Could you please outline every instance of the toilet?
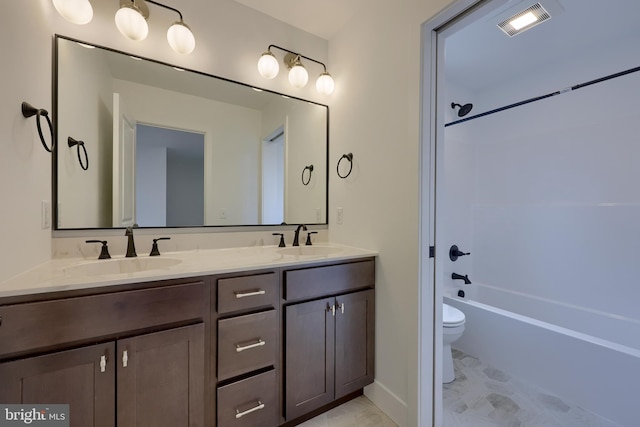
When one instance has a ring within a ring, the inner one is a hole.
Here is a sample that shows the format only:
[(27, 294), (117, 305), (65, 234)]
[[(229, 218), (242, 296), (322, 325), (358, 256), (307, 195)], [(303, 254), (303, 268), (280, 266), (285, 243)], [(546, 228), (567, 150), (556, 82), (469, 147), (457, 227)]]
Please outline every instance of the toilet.
[(443, 303), (443, 383), (449, 383), (455, 380), (455, 375), (451, 348), (451, 344), (460, 338), (464, 332), (465, 316), (463, 312), (456, 308)]

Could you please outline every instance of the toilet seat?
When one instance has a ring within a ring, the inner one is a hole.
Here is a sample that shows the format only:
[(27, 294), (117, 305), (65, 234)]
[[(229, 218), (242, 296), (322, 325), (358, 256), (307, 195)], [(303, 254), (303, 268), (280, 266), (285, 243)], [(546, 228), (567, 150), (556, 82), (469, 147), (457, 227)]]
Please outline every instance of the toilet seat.
[(447, 304), (443, 303), (443, 327), (448, 328), (452, 328), (464, 325), (465, 321), (465, 316), (463, 312), (456, 308)]

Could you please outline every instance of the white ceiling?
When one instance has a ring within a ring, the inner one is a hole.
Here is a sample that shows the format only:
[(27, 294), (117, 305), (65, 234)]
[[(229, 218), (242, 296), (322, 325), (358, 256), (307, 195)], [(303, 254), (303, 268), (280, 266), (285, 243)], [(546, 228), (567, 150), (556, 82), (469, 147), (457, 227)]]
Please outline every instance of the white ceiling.
[(360, 7), (364, 6), (367, 0), (240, 0), (234, 0), (239, 3), (261, 12), (324, 39), (328, 40), (346, 25)]
[[(449, 81), (475, 91), (490, 87), (494, 84), (514, 76), (523, 75), (529, 70), (565, 58), (575, 52), (598, 46), (614, 46), (620, 40), (635, 38), (640, 44), (640, 0), (633, 0), (509, 0), (501, 7), (445, 39), (445, 72)], [(553, 18), (520, 34), (510, 38), (496, 26), (499, 22), (536, 3), (540, 2), (550, 13)]]

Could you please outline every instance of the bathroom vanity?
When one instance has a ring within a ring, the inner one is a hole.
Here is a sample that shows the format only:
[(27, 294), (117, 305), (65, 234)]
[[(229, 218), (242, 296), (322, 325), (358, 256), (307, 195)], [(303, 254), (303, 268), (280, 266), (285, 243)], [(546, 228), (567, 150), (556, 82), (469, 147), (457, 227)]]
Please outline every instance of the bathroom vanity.
[[(282, 255), (277, 248), (246, 249), (244, 255), (234, 255), (228, 250), (213, 250), (169, 256), (181, 262), (168, 267), (143, 271), (88, 276), (103, 267), (95, 261), (79, 261), (80, 268), (58, 260), (0, 287), (0, 403), (69, 403), (72, 426), (266, 426), (293, 425), (356, 395), (373, 380), (374, 332), (374, 253), (346, 248), (324, 255)], [(18, 282), (31, 284), (21, 292), (14, 288)]]

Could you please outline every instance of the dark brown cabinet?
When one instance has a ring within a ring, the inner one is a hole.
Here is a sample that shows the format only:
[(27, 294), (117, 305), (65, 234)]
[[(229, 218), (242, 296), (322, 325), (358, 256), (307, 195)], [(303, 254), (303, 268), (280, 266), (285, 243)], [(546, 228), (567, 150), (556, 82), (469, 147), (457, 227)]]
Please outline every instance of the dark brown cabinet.
[(285, 419), (291, 420), (330, 403), (335, 400), (356, 391), (373, 382), (374, 326), (374, 290), (370, 289), (363, 291), (289, 305), (285, 309)]
[(208, 289), (203, 281), (182, 282), (170, 281), (148, 288), (14, 304), (0, 305), (0, 403), (69, 404), (71, 427), (205, 427), (205, 326)]
[(113, 427), (115, 423), (115, 342), (102, 344), (49, 354), (6, 363), (0, 363), (0, 402), (7, 404), (70, 404), (70, 426), (75, 427)]
[(70, 404), (70, 423), (72, 427), (134, 427), (197, 427), (204, 426), (204, 328), (202, 324), (188, 326), (134, 337), (104, 344), (64, 351), (0, 364), (0, 402), (6, 403), (53, 404)]
[(325, 410), (373, 382), (374, 346), (374, 258), (364, 258), (287, 267), (145, 283), (134, 283), (94, 289), (0, 299), (0, 403), (69, 404), (71, 427), (269, 427), (298, 424), (316, 410)]
[(211, 314), (219, 316), (217, 322), (217, 339), (211, 343), (217, 343), (217, 366), (216, 393), (217, 427), (272, 427), (278, 425), (278, 366), (279, 344), (278, 311), (279, 280), (275, 271), (249, 273), (232, 277), (222, 277), (217, 280), (217, 313)]
[(118, 427), (204, 427), (205, 374), (204, 345), (204, 324), (188, 326), (130, 338), (117, 341), (117, 423)]

